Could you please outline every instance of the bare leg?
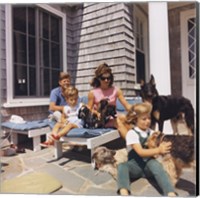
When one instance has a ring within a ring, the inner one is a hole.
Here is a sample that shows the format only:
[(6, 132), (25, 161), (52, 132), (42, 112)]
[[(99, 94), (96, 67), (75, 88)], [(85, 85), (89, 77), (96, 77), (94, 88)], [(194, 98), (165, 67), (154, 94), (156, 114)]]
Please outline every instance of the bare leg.
[(56, 123), (51, 133), (52, 134), (57, 135), (57, 134), (59, 130), (59, 129), (64, 127), (63, 124), (58, 122), (59, 123)]
[(68, 123), (64, 128), (61, 129), (63, 130), (61, 130), (56, 134), (60, 137), (66, 135), (71, 129), (76, 128), (77, 128), (77, 125), (76, 125), (72, 123)]
[[(54, 127), (51, 133), (52, 134), (57, 135), (60, 128), (61, 129), (63, 126), (63, 124), (59, 122), (57, 122)], [(50, 138), (49, 137), (47, 141), (50, 143), (53, 143), (54, 141)]]

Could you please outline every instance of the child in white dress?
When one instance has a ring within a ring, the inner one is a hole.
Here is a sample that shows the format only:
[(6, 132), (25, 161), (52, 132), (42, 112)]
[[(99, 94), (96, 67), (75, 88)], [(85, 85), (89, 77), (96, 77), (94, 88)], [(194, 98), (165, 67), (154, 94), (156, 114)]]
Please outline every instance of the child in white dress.
[(66, 135), (71, 129), (76, 128), (82, 128), (83, 126), (83, 122), (82, 120), (78, 118), (78, 112), (82, 105), (83, 104), (79, 102), (78, 91), (75, 87), (70, 86), (64, 91), (64, 95), (67, 103), (69, 105), (64, 106), (63, 109), (62, 114), (61, 121), (56, 123), (49, 137), (49, 140), (46, 141), (42, 143), (41, 142), (41, 146), (46, 147), (53, 145), (54, 145), (54, 141), (58, 141), (62, 135), (63, 136)]

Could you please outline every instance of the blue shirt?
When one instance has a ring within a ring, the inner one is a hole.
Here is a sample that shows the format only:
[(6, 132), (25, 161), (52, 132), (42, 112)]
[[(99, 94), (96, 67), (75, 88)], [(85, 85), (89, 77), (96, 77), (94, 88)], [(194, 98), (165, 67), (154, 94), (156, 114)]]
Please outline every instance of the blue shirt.
[(63, 106), (67, 105), (65, 97), (63, 96), (61, 91), (61, 87), (56, 87), (58, 88), (55, 88), (51, 91), (50, 96), (50, 102), (55, 102), (55, 104), (59, 106)]

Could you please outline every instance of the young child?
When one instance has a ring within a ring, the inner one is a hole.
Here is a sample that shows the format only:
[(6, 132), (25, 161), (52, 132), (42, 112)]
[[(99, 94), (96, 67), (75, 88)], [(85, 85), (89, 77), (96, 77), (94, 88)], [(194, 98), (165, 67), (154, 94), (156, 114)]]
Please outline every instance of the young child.
[(152, 149), (145, 148), (145, 143), (149, 135), (153, 133), (153, 131), (149, 129), (151, 121), (150, 118), (150, 114), (153, 106), (149, 103), (138, 103), (140, 104), (133, 105), (130, 110), (127, 114), (126, 119), (127, 124), (133, 124), (134, 128), (128, 131), (126, 135), (126, 140), (127, 148), (131, 149), (129, 153), (129, 159), (126, 163), (119, 164), (118, 169), (118, 194), (123, 195), (130, 195), (130, 179), (138, 179), (142, 177), (154, 177), (157, 183), (163, 192), (165, 196), (175, 196), (177, 195), (166, 171), (164, 170), (162, 166), (157, 160), (153, 158), (154, 155), (163, 154), (170, 152), (171, 147), (171, 143), (167, 142), (161, 144), (159, 147)]
[(76, 128), (81, 128), (83, 127), (83, 123), (81, 119), (78, 118), (78, 112), (80, 108), (82, 105), (82, 103), (78, 102), (78, 91), (75, 87), (69, 86), (71, 87), (66, 88), (64, 92), (64, 94), (66, 101), (68, 105), (64, 106), (63, 109), (61, 120), (61, 121), (56, 123), (49, 137), (49, 140), (46, 141), (40, 144), (42, 145), (40, 146), (47, 147), (51, 145), (54, 145), (54, 141), (58, 141), (62, 135), (63, 136), (66, 135), (71, 129)]

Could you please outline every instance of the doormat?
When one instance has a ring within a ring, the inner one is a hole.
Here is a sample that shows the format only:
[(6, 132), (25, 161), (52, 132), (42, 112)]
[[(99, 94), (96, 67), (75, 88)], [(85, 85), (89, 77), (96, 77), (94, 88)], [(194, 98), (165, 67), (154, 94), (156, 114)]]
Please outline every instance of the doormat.
[(63, 186), (62, 185), (57, 179), (46, 173), (36, 172), (28, 174), (18, 177), (8, 180), (4, 181), (1, 185), (0, 191), (2, 192), (0, 193), (17, 193), (22, 194), (20, 193), (27, 194), (48, 194), (53, 192), (61, 188)]

